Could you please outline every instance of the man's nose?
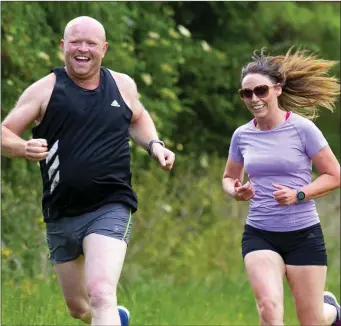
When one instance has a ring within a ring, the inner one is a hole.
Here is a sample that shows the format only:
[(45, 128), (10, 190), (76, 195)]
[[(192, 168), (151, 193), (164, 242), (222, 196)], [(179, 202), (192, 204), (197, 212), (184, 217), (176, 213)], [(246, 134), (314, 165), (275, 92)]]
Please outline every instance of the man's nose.
[(89, 46), (88, 46), (87, 42), (82, 42), (79, 47), (79, 50), (83, 52), (87, 52), (89, 50)]

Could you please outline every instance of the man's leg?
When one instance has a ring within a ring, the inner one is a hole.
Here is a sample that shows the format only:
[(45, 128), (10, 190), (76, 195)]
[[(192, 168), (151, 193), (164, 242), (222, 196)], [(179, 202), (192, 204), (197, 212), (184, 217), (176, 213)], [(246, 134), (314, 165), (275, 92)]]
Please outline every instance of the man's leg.
[[(70, 315), (74, 318), (82, 320), (85, 323), (90, 324), (92, 319), (88, 293), (86, 288), (84, 256), (82, 256), (72, 261), (56, 264), (55, 268), (57, 275)], [(121, 325), (128, 325), (130, 314), (126, 308), (122, 306), (117, 307), (120, 317)]]
[(89, 301), (92, 313), (92, 325), (112, 325), (120, 325), (120, 318), (117, 309), (117, 300), (116, 291), (124, 260), (127, 246), (125, 241), (93, 233), (85, 236), (83, 243), (83, 248), (85, 256), (85, 271), (86, 285), (90, 300)]
[(85, 270), (84, 257), (80, 255), (77, 259), (63, 263), (59, 263), (55, 264), (55, 268), (58, 279), (60, 283), (65, 300), (69, 310), (70, 315), (75, 318), (79, 319), (86, 323), (90, 324), (91, 320), (91, 316), (88, 293), (85, 284)]
[[(92, 319), (90, 301), (86, 281), (85, 260), (82, 254), (85, 250), (84, 245), (88, 236), (84, 236), (88, 231), (89, 233), (108, 234), (112, 239), (116, 238), (121, 240), (115, 240), (120, 243), (122, 239), (124, 251), (123, 258), (124, 259), (126, 244), (129, 240), (131, 225), (131, 215), (128, 207), (117, 204), (101, 208), (97, 211), (83, 215), (78, 217), (61, 219), (53, 223), (47, 223), (47, 241), (49, 248), (51, 261), (55, 264), (55, 268), (64, 296), (67, 305), (72, 316), (90, 324)], [(123, 307), (115, 307), (113, 314), (118, 316), (118, 311), (123, 326), (127, 326), (129, 322), (129, 312)], [(115, 249), (110, 248), (111, 252), (115, 253)], [(92, 260), (90, 255), (90, 261)]]
[(85, 265), (84, 258), (81, 254), (81, 249), (75, 236), (75, 230), (71, 219), (67, 218), (63, 218), (46, 224), (47, 238), (47, 242), (50, 253), (50, 259), (53, 263), (70, 315), (87, 323), (91, 323), (89, 300), (85, 283)]

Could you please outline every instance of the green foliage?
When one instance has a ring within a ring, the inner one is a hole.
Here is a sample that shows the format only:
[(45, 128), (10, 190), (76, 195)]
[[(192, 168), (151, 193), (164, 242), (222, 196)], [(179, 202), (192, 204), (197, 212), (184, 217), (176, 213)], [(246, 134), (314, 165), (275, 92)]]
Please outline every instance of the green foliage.
[[(59, 42), (63, 35), (63, 29), (69, 20), (80, 15), (90, 15), (101, 21), (106, 29), (109, 46), (103, 65), (130, 75), (136, 80), (142, 100), (154, 119), (159, 131), (170, 147), (185, 154), (191, 153), (216, 152), (221, 156), (226, 157), (231, 135), (236, 127), (250, 119), (250, 115), (237, 95), (241, 67), (249, 61), (252, 51), (266, 46), (271, 54), (283, 53), (293, 44), (307, 48), (324, 58), (340, 60), (340, 6), (335, 3), (261, 2), (198, 2), (194, 3), (182, 2), (155, 3), (131, 2), (74, 2), (62, 3), (48, 2), (6, 2), (2, 4), (2, 58), (3, 62), (2, 77), (3, 100), (2, 115), (6, 115), (21, 93), (27, 86), (48, 73), (51, 68), (62, 64)], [(326, 112), (318, 122), (335, 152), (339, 154), (338, 146), (340, 127), (334, 123), (339, 117), (339, 103), (335, 118)], [(333, 128), (328, 128), (329, 123), (333, 123)], [(334, 73), (339, 76), (337, 68)]]
[(6, 181), (2, 180), (1, 197), (2, 195), (2, 204), (1, 211), (3, 220), (2, 227), (2, 270), (6, 276), (10, 274), (14, 281), (20, 279), (24, 276), (34, 276), (40, 273), (44, 274), (48, 273), (48, 252), (45, 237), (45, 226), (42, 219), (40, 199), (41, 193), (41, 183), (39, 178), (32, 179), (27, 176), (19, 178), (24, 183), (20, 185), (10, 184)]
[[(340, 60), (340, 8), (339, 4), (287, 2), (171, 2), (177, 22), (189, 29), (196, 41), (206, 40), (214, 50), (224, 54), (219, 60), (211, 55), (209, 62), (203, 60), (202, 56), (198, 55), (197, 60), (182, 67), (181, 89), (185, 89), (182, 99), (187, 108), (179, 114), (176, 124), (182, 130), (190, 130), (191, 133), (181, 132), (174, 135), (178, 142), (185, 144), (189, 152), (200, 152), (204, 150), (208, 152), (217, 152), (222, 156), (226, 155), (230, 140), (230, 136), (237, 126), (250, 120), (251, 116), (237, 96), (239, 85), (241, 67), (249, 61), (253, 51), (265, 47), (272, 55), (283, 54), (293, 45), (305, 48), (316, 53), (323, 58)], [(329, 141), (334, 152), (339, 156), (340, 126), (338, 122), (340, 116), (339, 103), (337, 103), (336, 116), (322, 112), (322, 117), (317, 122)], [(333, 72), (340, 78), (339, 68)], [(327, 128), (331, 122), (334, 128)]]
[[(134, 226), (123, 279), (136, 280), (164, 275), (182, 284), (194, 276), (200, 278), (219, 272), (225, 273), (230, 278), (237, 277), (242, 269), (239, 249), (241, 232), (247, 209), (245, 205), (235, 205), (224, 199), (220, 184), (231, 135), (235, 128), (252, 117), (237, 96), (241, 67), (249, 60), (253, 50), (266, 46), (272, 54), (284, 53), (292, 44), (305, 47), (325, 58), (340, 60), (340, 5), (335, 3), (294, 2), (82, 2), (3, 2), (1, 7), (2, 15), (2, 116), (5, 117), (25, 88), (48, 73), (50, 69), (63, 64), (59, 44), (66, 22), (79, 15), (90, 15), (102, 22), (106, 30), (109, 48), (103, 64), (114, 70), (126, 73), (136, 80), (142, 101), (153, 117), (161, 137), (177, 155), (176, 166), (168, 178), (142, 150), (132, 143), (134, 184), (140, 199), (140, 208), (134, 217)], [(39, 275), (45, 279), (51, 271), (47, 258), (44, 226), (41, 221), (41, 183), (38, 165), (21, 160), (2, 159), (2, 267), (4, 278), (17, 281), (26, 276)], [(318, 123), (339, 158), (340, 127), (338, 121), (340, 114), (339, 103), (335, 114), (323, 113)], [(333, 220), (328, 234), (333, 240), (327, 242), (334, 261), (338, 260), (339, 240), (332, 236), (339, 226)], [(24, 137), (32, 137), (28, 131)]]

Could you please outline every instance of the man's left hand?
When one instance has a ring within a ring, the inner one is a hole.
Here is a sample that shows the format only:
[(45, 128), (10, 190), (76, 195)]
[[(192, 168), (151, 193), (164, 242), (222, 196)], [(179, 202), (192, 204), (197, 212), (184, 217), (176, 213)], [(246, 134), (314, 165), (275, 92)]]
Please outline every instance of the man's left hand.
[(152, 149), (152, 153), (154, 158), (158, 161), (160, 165), (163, 170), (169, 171), (172, 169), (175, 159), (175, 154), (171, 151), (166, 148), (164, 148), (161, 144), (155, 143), (154, 142)]

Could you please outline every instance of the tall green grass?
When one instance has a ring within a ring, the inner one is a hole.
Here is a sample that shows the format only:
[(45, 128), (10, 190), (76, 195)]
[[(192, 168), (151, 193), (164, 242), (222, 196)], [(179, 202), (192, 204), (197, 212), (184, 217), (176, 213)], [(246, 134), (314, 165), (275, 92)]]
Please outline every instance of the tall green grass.
[[(118, 294), (119, 303), (128, 307), (131, 313), (131, 325), (254, 325), (258, 324), (257, 314), (252, 293), (243, 272), (239, 277), (232, 280), (227, 275), (218, 273), (209, 279), (203, 279), (195, 278), (183, 285), (174, 285), (170, 278), (149, 279), (139, 283), (129, 282), (121, 284)], [(82, 323), (68, 316), (61, 292), (55, 280), (47, 282), (27, 280), (17, 288), (10, 287), (5, 284), (3, 288), (2, 319), (2, 325), (82, 325)], [(285, 284), (285, 325), (298, 325), (291, 296), (286, 283)], [(338, 293), (337, 279), (328, 281), (328, 288), (332, 291)]]

